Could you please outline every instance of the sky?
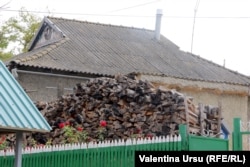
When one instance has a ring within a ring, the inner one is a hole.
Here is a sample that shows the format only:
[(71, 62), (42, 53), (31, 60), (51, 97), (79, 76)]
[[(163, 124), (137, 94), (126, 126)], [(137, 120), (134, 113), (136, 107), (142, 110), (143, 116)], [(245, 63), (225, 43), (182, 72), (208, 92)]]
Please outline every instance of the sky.
[(180, 47), (181, 50), (192, 53), (234, 71), (250, 76), (250, 0), (1, 0), (0, 5), (8, 3), (5, 10), (0, 11), (0, 23), (12, 16), (17, 16), (19, 10), (23, 7), (27, 10), (41, 17), (49, 16), (73, 19), (107, 24), (149, 29), (154, 31), (155, 25), (155, 17), (157, 9), (162, 9), (163, 15), (161, 25), (161, 34)]

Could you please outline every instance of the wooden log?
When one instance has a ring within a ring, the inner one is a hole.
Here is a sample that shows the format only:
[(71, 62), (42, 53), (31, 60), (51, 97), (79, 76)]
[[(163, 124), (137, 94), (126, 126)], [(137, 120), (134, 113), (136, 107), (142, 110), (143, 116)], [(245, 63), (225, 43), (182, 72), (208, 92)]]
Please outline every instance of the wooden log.
[(185, 115), (187, 128), (187, 132), (189, 132), (189, 121), (190, 123), (189, 119), (189, 115), (188, 108), (187, 99), (188, 98), (184, 97), (185, 111)]
[(218, 113), (219, 111), (217, 121), (218, 123), (217, 124), (216, 137), (219, 138), (220, 136), (221, 129), (221, 125), (222, 121), (221, 123), (222, 117), (222, 111), (221, 102), (219, 102), (218, 107), (219, 105), (218, 109)]
[[(177, 91), (167, 89), (161, 86), (157, 87), (147, 81), (135, 80), (126, 76), (118, 75), (114, 78), (95, 78), (83, 83), (76, 84), (73, 94), (64, 95), (52, 102), (37, 102), (37, 107), (52, 126), (53, 130), (45, 135), (33, 134), (27, 136), (36, 138), (37, 142), (46, 139), (54, 144), (58, 144), (62, 142), (62, 138), (65, 137), (64, 130), (65, 126), (69, 126), (73, 128), (73, 133), (77, 134), (83, 131), (87, 133), (90, 140), (98, 140), (98, 130), (102, 129), (106, 132), (104, 135), (105, 139), (116, 139), (120, 138), (124, 139), (135, 135), (136, 129), (141, 129), (140, 135), (145, 135), (149, 133), (156, 135), (168, 135), (177, 133), (179, 124), (186, 124), (188, 129), (188, 133), (193, 132), (200, 136), (203, 130), (214, 130), (218, 131), (220, 127), (221, 113), (217, 108), (210, 105), (204, 105), (203, 112), (194, 104), (192, 97), (188, 97)], [(100, 121), (105, 121), (107, 125), (103, 128), (100, 124)]]

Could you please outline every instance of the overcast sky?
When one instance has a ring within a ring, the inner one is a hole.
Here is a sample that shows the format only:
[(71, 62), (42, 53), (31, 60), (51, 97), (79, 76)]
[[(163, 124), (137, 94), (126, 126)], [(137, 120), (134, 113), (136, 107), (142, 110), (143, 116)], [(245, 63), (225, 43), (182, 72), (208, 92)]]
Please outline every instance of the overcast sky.
[[(0, 12), (0, 18), (1, 22), (12, 16), (16, 16), (21, 7), (25, 7), (29, 11), (34, 12), (41, 17), (46, 16), (50, 16), (68, 18), (108, 24), (119, 25), (149, 29), (153, 30), (155, 26), (155, 15), (157, 9), (162, 9), (163, 13), (161, 33), (163, 35), (180, 47), (181, 50), (193, 53), (213, 62), (223, 66), (225, 61), (225, 67), (246, 75), (250, 75), (250, 0), (2, 0), (0, 5), (10, 1), (6, 10)], [(191, 50), (192, 37), (193, 33), (193, 46)], [(196, 8), (196, 17), (194, 25), (194, 18)]]

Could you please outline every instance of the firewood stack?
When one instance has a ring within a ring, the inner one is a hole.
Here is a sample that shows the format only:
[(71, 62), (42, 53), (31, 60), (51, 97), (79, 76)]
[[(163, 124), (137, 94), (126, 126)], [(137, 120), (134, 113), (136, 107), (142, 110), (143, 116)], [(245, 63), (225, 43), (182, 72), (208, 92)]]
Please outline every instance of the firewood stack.
[[(27, 141), (35, 140), (36, 142), (44, 144), (49, 141), (53, 144), (57, 144), (65, 142), (65, 126), (69, 126), (87, 134), (89, 140), (96, 140), (100, 139), (100, 128), (103, 139), (125, 139), (133, 137), (147, 137), (178, 134), (178, 124), (187, 124), (189, 133), (201, 135), (209, 131), (210, 135), (216, 134), (220, 128), (218, 128), (218, 118), (220, 111), (218, 107), (208, 106), (195, 106), (191, 97), (186, 97), (185, 95), (174, 90), (169, 90), (162, 87), (155, 87), (152, 83), (135, 79), (133, 76), (126, 76), (118, 75), (114, 78), (96, 78), (84, 83), (78, 84), (75, 86), (73, 94), (64, 95), (58, 100), (46, 103), (44, 102), (37, 102), (36, 105), (53, 129), (50, 133), (44, 134), (37, 133), (31, 134), (26, 134)], [(100, 121), (106, 122), (105, 126), (100, 125)]]

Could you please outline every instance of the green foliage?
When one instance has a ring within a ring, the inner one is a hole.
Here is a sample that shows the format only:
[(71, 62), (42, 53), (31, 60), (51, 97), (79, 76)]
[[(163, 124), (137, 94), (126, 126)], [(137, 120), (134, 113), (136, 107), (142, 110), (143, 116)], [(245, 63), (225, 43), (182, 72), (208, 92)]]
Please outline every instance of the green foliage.
[(79, 142), (88, 143), (89, 141), (89, 139), (88, 132), (84, 131), (80, 132), (79, 131), (77, 132), (79, 136)]
[(66, 126), (62, 129), (64, 130), (64, 134), (66, 138), (66, 141), (64, 142), (69, 143), (77, 143), (78, 141), (78, 136), (76, 135), (76, 131), (73, 127), (69, 126)]
[(52, 144), (52, 139), (50, 138), (46, 143), (45, 145), (47, 146), (51, 146), (53, 143)]
[(13, 56), (13, 53), (11, 52), (1, 52), (1, 48), (0, 50), (0, 60), (4, 60), (3, 61), (7, 60)]
[[(28, 12), (23, 8), (19, 11), (19, 15), (14, 17), (9, 18), (0, 28), (0, 59), (5, 60), (14, 55), (14, 54), (18, 54), (22, 52), (27, 52), (29, 43), (30, 43), (38, 28), (41, 21), (39, 17)], [(6, 50), (10, 50), (11, 51), (6, 51)]]
[(98, 141), (104, 141), (105, 137), (105, 133), (106, 131), (105, 127), (99, 127), (98, 130), (97, 136), (98, 134), (97, 138), (98, 136)]
[(0, 150), (3, 150), (7, 148), (7, 142), (5, 141), (1, 143), (0, 146)]
[(88, 142), (89, 139), (88, 134), (86, 131), (79, 131), (77, 130), (73, 127), (69, 126), (65, 126), (63, 129), (64, 131), (65, 141), (63, 142), (67, 143), (71, 143)]
[(6, 137), (7, 136), (3, 135), (1, 136), (0, 137), (0, 150), (3, 150), (7, 148), (8, 147), (7, 144)]
[[(37, 141), (36, 140), (32, 138), (30, 141), (27, 142), (29, 142), (31, 147), (33, 147), (37, 146)], [(27, 146), (22, 146), (25, 147)]]

